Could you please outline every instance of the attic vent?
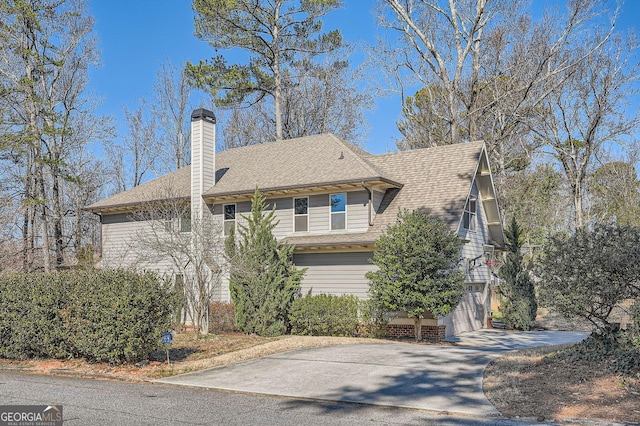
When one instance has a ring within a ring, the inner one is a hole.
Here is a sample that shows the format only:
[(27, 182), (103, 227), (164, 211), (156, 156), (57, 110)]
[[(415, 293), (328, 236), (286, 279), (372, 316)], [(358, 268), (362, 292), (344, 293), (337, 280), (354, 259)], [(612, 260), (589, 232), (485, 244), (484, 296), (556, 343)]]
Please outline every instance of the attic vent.
[(342, 150), (338, 159), (340, 159), (338, 160), (344, 159), (344, 155)]

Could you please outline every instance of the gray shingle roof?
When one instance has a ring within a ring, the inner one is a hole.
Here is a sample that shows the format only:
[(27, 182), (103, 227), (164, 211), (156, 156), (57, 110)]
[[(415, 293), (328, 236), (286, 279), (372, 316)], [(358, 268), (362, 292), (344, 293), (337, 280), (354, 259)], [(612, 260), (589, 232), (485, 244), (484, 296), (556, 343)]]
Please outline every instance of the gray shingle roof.
[[(205, 192), (205, 198), (233, 194), (252, 193), (257, 185), (263, 191), (289, 187), (293, 188), (332, 183), (383, 180), (400, 183), (401, 188), (388, 189), (373, 223), (366, 235), (352, 234), (337, 234), (326, 236), (290, 237), (291, 243), (343, 244), (351, 238), (354, 242), (365, 243), (372, 241), (390, 224), (395, 222), (399, 209), (420, 209), (442, 219), (455, 231), (458, 225), (484, 145), (482, 141), (377, 155), (372, 155), (330, 134), (318, 135), (227, 150), (216, 154), (217, 184)], [(98, 212), (134, 206), (143, 202), (167, 198), (167, 194), (174, 198), (190, 198), (190, 166), (179, 170), (91, 205), (86, 209)]]
[(458, 225), (484, 145), (482, 141), (412, 150), (371, 157), (370, 161), (380, 169), (388, 177), (404, 184), (401, 190), (388, 190), (375, 219), (373, 230), (379, 231), (395, 221), (399, 209), (415, 210), (419, 209), (443, 220), (455, 231)]
[[(374, 157), (365, 151), (331, 134), (317, 135), (231, 149), (216, 154), (216, 184), (204, 193), (205, 198), (223, 195), (252, 194), (257, 185), (262, 191), (284, 188), (297, 188), (323, 184), (366, 181), (384, 179), (382, 173), (369, 160)], [(89, 210), (96, 211), (134, 206), (139, 203), (157, 200), (163, 197), (159, 194), (169, 194), (176, 198), (190, 198), (190, 165), (179, 170), (85, 207)]]
[(157, 201), (168, 198), (185, 199), (190, 199), (190, 189), (191, 167), (187, 166), (176, 171), (160, 177), (118, 194), (85, 207), (87, 210), (98, 212), (113, 209), (132, 207), (146, 202)]
[(216, 169), (225, 171), (214, 187), (204, 192), (204, 198), (230, 194), (253, 193), (257, 185), (263, 192), (281, 188), (297, 188), (329, 183), (366, 181), (380, 178), (384, 175), (370, 163), (371, 155), (331, 134), (317, 135), (238, 148), (222, 152), (216, 157)]

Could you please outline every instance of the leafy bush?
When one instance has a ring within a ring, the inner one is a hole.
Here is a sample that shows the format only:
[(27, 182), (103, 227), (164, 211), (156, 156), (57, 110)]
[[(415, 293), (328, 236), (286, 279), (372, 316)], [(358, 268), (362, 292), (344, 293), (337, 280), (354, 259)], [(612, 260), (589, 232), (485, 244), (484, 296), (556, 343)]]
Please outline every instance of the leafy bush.
[(374, 252), (372, 263), (378, 266), (378, 270), (369, 272), (365, 275), (370, 281), (369, 291), (371, 298), (381, 311), (405, 311), (409, 318), (413, 318), (416, 341), (422, 340), (420, 322), (427, 310), (434, 316), (441, 315), (446, 316), (458, 305), (465, 291), (464, 275), (459, 268), (460, 252), (460, 238), (450, 230), (445, 223), (419, 210), (409, 211), (405, 210), (398, 213), (397, 222), (385, 230), (384, 234), (377, 239), (376, 246), (380, 249)]
[(237, 331), (238, 329), (236, 325), (235, 318), (234, 303), (214, 302), (210, 304), (209, 315), (209, 333), (219, 333), (224, 332)]
[(540, 297), (543, 305), (554, 309), (567, 318), (584, 318), (593, 324), (602, 333), (608, 333), (615, 329), (614, 323), (609, 318), (614, 308), (626, 299), (634, 299), (640, 297), (640, 289), (637, 284), (640, 280), (640, 263), (629, 259), (640, 259), (640, 228), (603, 225), (595, 225), (591, 228), (578, 229), (571, 237), (560, 234), (551, 237), (545, 247), (540, 263), (536, 269), (536, 274), (539, 278)]
[(384, 315), (384, 312), (377, 308), (377, 304), (370, 299), (366, 300), (358, 300), (361, 323), (360, 322), (358, 335), (365, 337), (376, 338), (382, 338), (387, 337), (388, 333), (387, 325), (390, 319)]
[(576, 362), (585, 361), (597, 362), (615, 373), (631, 376), (640, 374), (640, 348), (632, 343), (631, 333), (625, 331), (618, 331), (605, 334), (594, 332), (583, 341), (559, 352), (558, 356), (572, 363)]
[(91, 361), (116, 363), (137, 361), (145, 358), (159, 346), (161, 333), (172, 328), (172, 315), (176, 302), (175, 296), (168, 285), (151, 273), (138, 274), (122, 270), (80, 270), (45, 274), (18, 274), (0, 278), (0, 338), (3, 343), (0, 349), (0, 357), (22, 359), (32, 357), (51, 357), (56, 358), (83, 357)]
[(289, 317), (292, 334), (306, 335), (353, 336), (358, 336), (360, 323), (359, 312), (360, 301), (356, 296), (352, 295), (337, 296), (326, 294), (310, 295), (294, 300)]

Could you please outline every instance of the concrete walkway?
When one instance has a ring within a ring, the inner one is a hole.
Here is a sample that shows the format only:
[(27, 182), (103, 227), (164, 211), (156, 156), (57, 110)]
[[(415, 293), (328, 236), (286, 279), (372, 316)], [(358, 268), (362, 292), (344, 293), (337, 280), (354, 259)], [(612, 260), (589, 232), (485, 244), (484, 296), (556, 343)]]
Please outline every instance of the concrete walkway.
[(588, 333), (539, 331), (531, 332), (515, 332), (499, 330), (479, 330), (450, 339), (456, 346), (418, 345), (401, 343), (342, 345), (286, 352), (235, 364), (158, 380), (160, 383), (299, 398), (361, 403), (428, 410), (478, 416), (500, 414), (485, 397), (482, 388), (483, 371), (490, 361), (508, 351), (522, 348), (576, 342), (586, 337)]

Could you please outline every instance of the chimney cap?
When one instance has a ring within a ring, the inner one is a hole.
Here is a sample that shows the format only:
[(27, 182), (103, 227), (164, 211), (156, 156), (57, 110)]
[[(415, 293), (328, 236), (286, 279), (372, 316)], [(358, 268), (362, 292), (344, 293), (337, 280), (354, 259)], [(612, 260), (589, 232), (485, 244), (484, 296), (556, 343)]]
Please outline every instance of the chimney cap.
[(203, 108), (199, 108), (199, 109), (194, 110), (192, 114), (191, 115), (191, 122), (195, 121), (202, 120), (210, 121), (214, 123), (216, 123), (216, 119), (214, 113), (211, 111)]

